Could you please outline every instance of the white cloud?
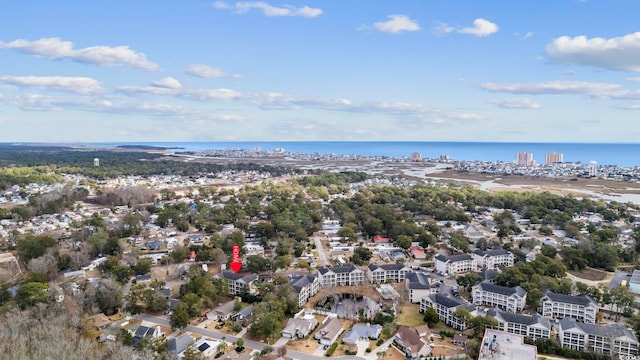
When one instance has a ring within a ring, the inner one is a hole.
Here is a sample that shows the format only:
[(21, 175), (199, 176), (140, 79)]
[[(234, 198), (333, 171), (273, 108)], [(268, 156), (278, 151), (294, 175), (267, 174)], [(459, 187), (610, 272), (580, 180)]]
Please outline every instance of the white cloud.
[(451, 33), (451, 32), (455, 31), (455, 27), (449, 25), (445, 23), (438, 23), (434, 29), (435, 33), (439, 35)]
[(94, 64), (104, 66), (129, 66), (149, 71), (159, 70), (158, 65), (147, 60), (146, 55), (132, 50), (127, 46), (110, 47), (106, 46), (98, 46), (76, 49), (73, 48), (73, 43), (68, 41), (63, 41), (59, 38), (43, 38), (35, 41), (31, 41), (20, 39), (9, 42), (0, 42), (0, 49), (14, 49), (29, 54), (55, 59), (63, 59), (67, 58), (77, 62)]
[(272, 17), (280, 17), (284, 16), (313, 18), (320, 15), (324, 12), (318, 8), (312, 8), (308, 6), (298, 7), (287, 5), (280, 7), (273, 6), (265, 2), (260, 1), (256, 2), (238, 2), (233, 5), (223, 1), (216, 1), (213, 6), (218, 9), (231, 9), (238, 13), (242, 14), (246, 13), (252, 9), (257, 9), (262, 11), (265, 16)]
[(551, 82), (531, 83), (513, 83), (509, 84), (483, 83), (479, 84), (480, 88), (493, 92), (501, 92), (519, 94), (586, 94), (597, 95), (604, 92), (621, 87), (617, 84), (571, 81), (549, 81)]
[(530, 38), (533, 37), (534, 33), (532, 32), (528, 32), (526, 33), (522, 36), (522, 40), (525, 40)]
[(633, 81), (640, 81), (640, 77), (633, 77), (629, 78), (626, 78), (626, 80)]
[(562, 36), (553, 40), (546, 48), (546, 53), (550, 59), (558, 63), (586, 65), (606, 69), (619, 71), (640, 72), (640, 31), (620, 37), (608, 38), (602, 38), (598, 37), (590, 39), (585, 36), (578, 36), (574, 37)]
[(152, 82), (152, 85), (156, 87), (172, 89), (178, 89), (182, 88), (182, 84), (176, 79), (172, 77), (165, 77), (165, 78)]
[(472, 27), (463, 28), (458, 30), (459, 33), (468, 34), (476, 36), (481, 37), (487, 36), (498, 32), (498, 25), (487, 20), (482, 18), (479, 18), (474, 20)]
[(0, 76), (0, 81), (17, 86), (39, 87), (76, 93), (83, 94), (94, 94), (103, 92), (104, 90), (98, 81), (92, 78), (85, 77), (39, 76)]
[(420, 31), (420, 26), (416, 21), (409, 18), (405, 15), (388, 15), (389, 20), (384, 22), (377, 22), (372, 25), (377, 30), (383, 32), (396, 33), (407, 32)]
[(192, 75), (197, 77), (208, 78), (221, 78), (225, 77), (240, 78), (243, 76), (239, 74), (230, 74), (224, 71), (218, 67), (212, 67), (207, 65), (201, 64), (193, 64), (188, 67), (187, 72)]
[(172, 97), (203, 101), (208, 100), (229, 100), (238, 99), (246, 97), (244, 94), (230, 89), (195, 89), (173, 88), (150, 86), (122, 86), (117, 88), (117, 90), (128, 95), (145, 95), (168, 96)]
[(509, 99), (491, 99), (487, 100), (487, 103), (498, 106), (498, 107), (508, 109), (539, 109), (541, 106), (538, 104), (527, 98), (511, 98)]

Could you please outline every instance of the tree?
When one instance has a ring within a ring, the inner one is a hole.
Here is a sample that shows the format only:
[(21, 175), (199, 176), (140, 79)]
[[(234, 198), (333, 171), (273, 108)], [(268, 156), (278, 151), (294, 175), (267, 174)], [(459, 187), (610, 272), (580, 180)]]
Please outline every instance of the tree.
[(405, 235), (398, 235), (397, 240), (396, 238), (395, 244), (405, 250), (410, 248), (413, 240), (411, 236)]
[(40, 302), (46, 302), (48, 285), (46, 283), (36, 282), (29, 282), (19, 287), (16, 293), (15, 300), (19, 307), (23, 310), (28, 307)]
[(95, 284), (96, 299), (97, 304), (103, 313), (108, 316), (115, 314), (121, 305), (122, 299), (122, 286), (112, 278), (102, 278)]
[(40, 236), (26, 235), (25, 237), (21, 238), (17, 241), (17, 245), (18, 251), (23, 261), (28, 262), (29, 260), (43, 256), (46, 252), (48, 248), (52, 247), (57, 244), (56, 240), (51, 237), (47, 236)]
[(172, 310), (170, 320), (170, 324), (173, 330), (184, 329), (188, 325), (190, 317), (186, 306), (182, 303), (175, 306)]
[(236, 341), (235, 346), (236, 344), (236, 351), (238, 352), (242, 352), (244, 349), (244, 339), (242, 338), (238, 338)]
[(439, 317), (436, 310), (432, 307), (428, 307), (426, 311), (425, 310), (424, 320), (429, 326), (433, 326), (439, 322)]
[(196, 347), (192, 345), (190, 345), (184, 351), (184, 353), (182, 357), (183, 360), (205, 360), (205, 358), (203, 354)]
[(533, 288), (535, 289), (531, 289), (527, 294), (527, 298), (526, 301), (527, 305), (532, 307), (536, 307), (539, 305), (540, 301), (544, 295), (540, 289), (536, 288)]
[(557, 252), (556, 248), (554, 246), (548, 245), (544, 244), (546, 245), (543, 245), (541, 251), (542, 255), (543, 255), (550, 258), (555, 259)]
[(372, 252), (367, 248), (363, 247), (356, 247), (353, 254), (351, 258), (352, 262), (357, 265), (362, 265), (366, 263), (370, 260), (372, 256)]
[(149, 273), (151, 269), (151, 259), (139, 259), (136, 264), (131, 266), (131, 268), (135, 274), (136, 275), (143, 275)]

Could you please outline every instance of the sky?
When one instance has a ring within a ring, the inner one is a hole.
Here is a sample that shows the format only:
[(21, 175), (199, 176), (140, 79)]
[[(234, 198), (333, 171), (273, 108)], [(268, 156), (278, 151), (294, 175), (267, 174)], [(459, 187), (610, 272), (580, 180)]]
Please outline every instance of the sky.
[(639, 142), (640, 88), (640, 0), (569, 0), (537, 1), (489, 0), (357, 0), (311, 1), (271, 0), (263, 1), (75, 0), (53, 1), (0, 1), (0, 142), (308, 141), (494, 141), (517, 142)]

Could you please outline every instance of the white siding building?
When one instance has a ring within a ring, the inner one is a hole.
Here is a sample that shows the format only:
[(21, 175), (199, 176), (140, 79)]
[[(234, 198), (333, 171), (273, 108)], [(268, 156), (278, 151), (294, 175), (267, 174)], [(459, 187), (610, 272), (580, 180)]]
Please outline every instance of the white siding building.
[(486, 282), (480, 282), (472, 287), (472, 292), (473, 304), (478, 305), (496, 307), (507, 312), (516, 313), (522, 311), (526, 304), (526, 298), (527, 294), (525, 290), (518, 286), (510, 288), (493, 284)]
[(473, 256), (476, 261), (478, 267), (482, 269), (495, 269), (501, 267), (509, 267), (514, 265), (515, 255), (511, 252), (504, 249), (493, 249), (485, 251), (477, 250), (475, 251)]
[(439, 253), (434, 259), (436, 270), (437, 272), (446, 276), (450, 276), (459, 273), (475, 271), (477, 270), (477, 264), (475, 259), (470, 256), (466, 254), (460, 254), (449, 256), (445, 256)]
[(601, 326), (592, 324), (580, 323), (568, 317), (561, 320), (557, 327), (559, 340), (562, 346), (570, 348), (574, 350), (607, 354), (616, 358), (621, 358), (635, 356), (638, 352), (638, 341), (634, 332), (623, 327), (618, 324), (605, 325)]
[(545, 295), (541, 300), (541, 311), (543, 316), (560, 319), (566, 317), (570, 317), (582, 322), (589, 324), (596, 324), (596, 317), (599, 307), (597, 303), (594, 299), (587, 295), (573, 296), (551, 292), (548, 290), (543, 291)]
[(364, 271), (352, 265), (342, 267), (330, 268), (323, 267), (318, 270), (318, 278), (320, 283), (320, 287), (354, 286), (359, 285), (364, 283)]
[(367, 276), (370, 282), (379, 284), (391, 282), (401, 282), (405, 281), (406, 274), (412, 271), (411, 267), (407, 267), (404, 263), (399, 263), (395, 264), (381, 264), (383, 265), (370, 264), (367, 268)]

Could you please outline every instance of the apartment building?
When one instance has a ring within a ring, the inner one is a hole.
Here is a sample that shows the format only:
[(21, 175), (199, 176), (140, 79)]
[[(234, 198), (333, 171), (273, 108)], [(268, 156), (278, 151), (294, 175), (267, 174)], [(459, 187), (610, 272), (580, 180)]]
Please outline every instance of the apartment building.
[(532, 338), (534, 341), (540, 338), (549, 339), (551, 336), (551, 325), (549, 320), (536, 313), (532, 315), (518, 314), (491, 309), (492, 310), (487, 311), (487, 316), (491, 316), (497, 320), (499, 324), (497, 329), (506, 332)]
[(616, 358), (631, 357), (637, 355), (638, 351), (638, 340), (634, 332), (619, 325), (620, 324), (600, 325), (581, 323), (570, 317), (566, 317), (559, 321), (557, 326), (558, 338), (562, 346), (566, 347), (579, 351), (586, 351), (606, 354)]
[(543, 316), (560, 319), (566, 317), (570, 317), (582, 322), (589, 324), (596, 324), (596, 315), (599, 309), (597, 302), (592, 298), (585, 294), (577, 296), (566, 295), (545, 290), (544, 292), (545, 296), (541, 300), (541, 306), (539, 310)]
[(395, 264), (381, 264), (383, 265), (370, 264), (367, 268), (367, 276), (370, 282), (379, 284), (393, 282), (401, 282), (405, 281), (406, 274), (412, 271), (412, 269), (403, 263), (397, 263)]
[(406, 274), (405, 283), (406, 288), (408, 293), (408, 300), (412, 303), (420, 303), (422, 298), (429, 295), (437, 293), (439, 283), (437, 284), (431, 284), (431, 282), (428, 274), (419, 272), (410, 272)]
[(464, 307), (472, 311), (474, 307), (471, 305), (464, 304), (461, 300), (437, 293), (422, 298), (420, 305), (420, 312), (423, 313), (430, 307), (435, 309), (441, 321), (455, 329), (460, 330), (464, 330), (466, 327), (464, 320), (457, 317), (454, 314), (458, 309)]
[(316, 274), (311, 274), (309, 275), (305, 275), (292, 277), (289, 281), (289, 283), (295, 290), (298, 294), (299, 303), (298, 301), (299, 307), (303, 307), (308, 301), (312, 297), (318, 293), (320, 286), (320, 282)]
[(247, 293), (254, 294), (257, 290), (255, 286), (254, 281), (258, 281), (258, 274), (238, 274), (231, 271), (224, 271), (217, 276), (222, 279), (226, 283), (228, 287), (228, 294), (231, 296), (238, 296)]
[(318, 276), (320, 287), (352, 286), (359, 285), (364, 283), (364, 271), (352, 265), (346, 265), (348, 266), (329, 268), (323, 267), (318, 270)]
[(472, 287), (472, 292), (473, 304), (478, 305), (496, 307), (507, 312), (516, 313), (522, 311), (526, 304), (526, 298), (527, 294), (525, 290), (518, 286), (510, 288), (493, 284), (486, 282), (480, 282)]
[(477, 264), (476, 260), (467, 254), (461, 254), (446, 256), (439, 254), (434, 259), (436, 271), (441, 274), (445, 276), (450, 276), (459, 273), (475, 271), (477, 270)]
[(476, 261), (477, 265), (480, 269), (497, 269), (497, 268), (513, 266), (515, 259), (515, 255), (511, 252), (504, 249), (493, 249), (484, 251), (479, 249), (474, 252), (473, 257)]

